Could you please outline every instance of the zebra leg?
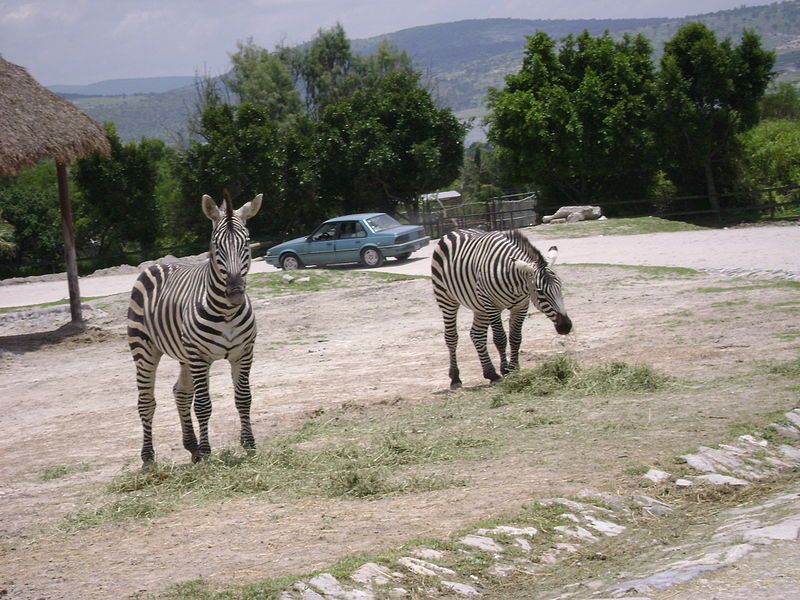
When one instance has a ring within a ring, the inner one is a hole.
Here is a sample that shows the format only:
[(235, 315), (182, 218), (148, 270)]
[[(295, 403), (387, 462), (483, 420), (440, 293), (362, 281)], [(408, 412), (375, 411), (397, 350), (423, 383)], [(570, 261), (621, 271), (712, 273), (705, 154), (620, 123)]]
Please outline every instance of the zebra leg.
[(503, 325), (500, 311), (493, 311), (488, 315), (491, 323), (493, 342), (500, 356), (500, 372), (503, 376), (509, 372), (509, 367), (506, 354), (506, 350), (508, 342), (506, 334)]
[(251, 392), (249, 380), (249, 376), (252, 364), (253, 352), (252, 343), (249, 348), (235, 361), (231, 361), (231, 367), (233, 382), (235, 390), (235, 404), (240, 417), (241, 425), (240, 441), (242, 446), (247, 449), (255, 449), (255, 443), (250, 420)]
[(138, 412), (143, 426), (143, 441), (141, 455), (144, 467), (153, 463), (155, 458), (152, 435), (152, 429), (153, 417), (156, 405), (154, 390), (157, 367), (162, 356), (160, 351), (148, 344), (137, 342), (137, 346), (134, 352), (135, 364), (137, 372), (138, 404)]
[(209, 391), (209, 376), (210, 364), (201, 358), (195, 358), (190, 363), (190, 370), (193, 382), (194, 390), (194, 405), (195, 415), (198, 421), (199, 431), (199, 435), (198, 454), (200, 459), (208, 456), (211, 451), (208, 433), (208, 426), (212, 410), (212, 406)]
[(515, 370), (519, 368), (519, 354), (522, 338), (522, 327), (527, 314), (528, 300), (526, 299), (523, 304), (519, 307), (512, 308), (510, 315), (509, 329), (510, 347), (510, 359), (509, 370)]
[(451, 380), (450, 389), (453, 390), (460, 388), (462, 384), (460, 377), (460, 372), (457, 363), (457, 346), (458, 342), (457, 319), (457, 315), (459, 307), (459, 303), (449, 304), (440, 303), (440, 308), (443, 314), (444, 326), (444, 335), (449, 354), (449, 376)]
[(194, 390), (189, 366), (185, 363), (181, 363), (179, 377), (173, 388), (174, 395), (180, 419), (182, 431), (182, 439), (184, 448), (190, 452), (194, 463), (200, 459), (198, 448), (198, 444), (192, 421), (191, 412)]
[(497, 373), (487, 350), (487, 336), (489, 324), (489, 319), (487, 315), (476, 311), (474, 314), (473, 324), (470, 331), (470, 335), (474, 345), (478, 353), (482, 368), (484, 377), (492, 382), (502, 379)]

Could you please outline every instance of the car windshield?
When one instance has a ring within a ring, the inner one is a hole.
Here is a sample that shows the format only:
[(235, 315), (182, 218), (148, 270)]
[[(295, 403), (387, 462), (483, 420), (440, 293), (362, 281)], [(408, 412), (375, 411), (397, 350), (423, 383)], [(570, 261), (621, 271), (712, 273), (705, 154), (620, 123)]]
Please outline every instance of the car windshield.
[(366, 220), (372, 230), (377, 233), (378, 232), (388, 229), (401, 226), (401, 224), (393, 218), (385, 214), (380, 214)]

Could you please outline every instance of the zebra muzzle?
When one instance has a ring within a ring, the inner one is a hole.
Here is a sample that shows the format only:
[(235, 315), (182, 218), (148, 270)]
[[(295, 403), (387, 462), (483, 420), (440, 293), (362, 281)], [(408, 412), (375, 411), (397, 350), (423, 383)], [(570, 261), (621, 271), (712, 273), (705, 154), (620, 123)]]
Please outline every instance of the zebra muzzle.
[(245, 291), (245, 286), (244, 281), (240, 276), (229, 281), (226, 287), (226, 295), (229, 302), (234, 305), (240, 305), (244, 301)]
[(571, 332), (572, 327), (572, 323), (570, 318), (565, 315), (557, 314), (555, 321), (555, 328), (558, 334), (565, 335)]

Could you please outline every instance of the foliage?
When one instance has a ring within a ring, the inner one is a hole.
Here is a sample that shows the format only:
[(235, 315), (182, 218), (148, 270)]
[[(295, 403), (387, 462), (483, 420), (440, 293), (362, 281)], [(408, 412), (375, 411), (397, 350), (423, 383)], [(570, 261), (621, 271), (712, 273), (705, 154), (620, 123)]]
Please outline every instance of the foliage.
[(800, 182), (800, 120), (768, 120), (762, 122), (741, 136), (743, 174), (743, 182), (751, 188), (771, 187)]
[(528, 38), (521, 70), (507, 77), (505, 88), (489, 90), (489, 139), (496, 147), (499, 161), (514, 181), (533, 181), (540, 190), (546, 205), (600, 203), (611, 200), (630, 200), (646, 197), (657, 172), (655, 145), (649, 121), (652, 102), (653, 69), (650, 57), (651, 49), (646, 38), (625, 36), (621, 41), (614, 41), (608, 33), (596, 38), (585, 32), (576, 37), (567, 36), (558, 47), (548, 35), (539, 32)]
[(112, 124), (106, 124), (106, 134), (112, 149), (110, 158), (95, 154), (77, 161), (74, 175), (76, 183), (84, 198), (83, 214), (87, 221), (85, 234), (95, 239), (101, 253), (114, 249), (120, 249), (127, 243), (132, 242), (147, 250), (155, 245), (161, 225), (161, 221), (155, 197), (157, 174), (155, 162), (163, 154), (164, 143), (156, 140), (143, 140), (140, 144), (132, 143), (122, 145)]
[(502, 187), (503, 183), (500, 173), (500, 169), (492, 146), (484, 143), (475, 142), (465, 151), (464, 162), (461, 172), (461, 190), (465, 202), (482, 202), (494, 197), (502, 195)]
[(800, 120), (800, 95), (793, 84), (786, 82), (781, 82), (776, 85), (774, 89), (765, 94), (760, 103), (760, 115), (762, 119), (779, 119)]
[(327, 107), (321, 117), (318, 126), (316, 153), (320, 158), (321, 199), (341, 212), (354, 212), (371, 209), (393, 212), (401, 203), (413, 212), (418, 195), (445, 185), (457, 177), (462, 160), (464, 128), (449, 110), (437, 108), (428, 92), (419, 87), (419, 74), (401, 70), (391, 72), (374, 83)]
[(257, 46), (250, 37), (246, 42), (237, 42), (238, 51), (231, 56), (232, 74), (225, 78), (228, 87), (237, 94), (241, 102), (252, 104), (266, 110), (272, 120), (281, 122), (300, 111), (301, 105), (300, 97), (295, 87), (291, 71), (286, 63), (278, 53), (271, 53), (267, 50)]
[[(0, 267), (1, 276), (9, 276), (27, 274), (27, 268), (35, 263), (48, 263), (51, 269), (61, 269), (63, 240), (55, 162), (47, 160), (25, 170), (15, 177), (0, 178), (0, 256), (9, 265)], [(80, 212), (80, 198), (70, 186), (74, 212)]]
[(762, 49), (759, 36), (745, 30), (739, 45), (734, 47), (729, 38), (719, 42), (714, 33), (702, 23), (693, 22), (682, 26), (666, 45), (658, 78), (658, 101), (656, 106), (657, 128), (663, 154), (664, 169), (681, 194), (700, 194), (709, 196), (712, 210), (721, 208), (720, 193), (734, 190), (737, 182), (736, 159), (740, 150), (737, 135), (753, 126), (758, 118), (758, 106), (770, 80), (775, 54)]

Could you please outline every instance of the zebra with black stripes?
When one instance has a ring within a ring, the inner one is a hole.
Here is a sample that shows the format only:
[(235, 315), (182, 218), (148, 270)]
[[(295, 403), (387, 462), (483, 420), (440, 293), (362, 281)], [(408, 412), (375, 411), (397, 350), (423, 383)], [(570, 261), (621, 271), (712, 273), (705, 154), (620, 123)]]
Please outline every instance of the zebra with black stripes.
[[(223, 210), (208, 194), (202, 197), (202, 209), (213, 225), (208, 260), (195, 265), (156, 264), (144, 270), (135, 281), (128, 311), (128, 340), (137, 371), (138, 411), (143, 427), (142, 461), (146, 465), (155, 460), (151, 427), (155, 408), (154, 386), (157, 367), (164, 353), (180, 363), (180, 374), (173, 390), (181, 423), (183, 444), (195, 463), (210, 453), (208, 426), (212, 408), (209, 393), (209, 370), (212, 362), (225, 358), (230, 362), (235, 391), (235, 403), (241, 422), (241, 443), (246, 449), (255, 447), (250, 421), (251, 394), (249, 381), (256, 330), (255, 318), (246, 292), (245, 279), (251, 264), (250, 240), (246, 222), (258, 213), (262, 200), (260, 194), (237, 210), (233, 209), (231, 197), (225, 192)], [(191, 413), (193, 404), (199, 428), (199, 441), (195, 434)]]
[[(493, 333), (493, 341), (500, 355), (500, 373), (505, 374), (519, 366), (519, 354), (522, 327), (530, 302), (550, 319), (559, 334), (568, 334), (573, 326), (564, 306), (560, 280), (550, 267), (557, 255), (557, 247), (551, 247), (547, 257), (543, 256), (519, 230), (500, 232), (484, 232), (473, 230), (457, 230), (444, 235), (434, 249), (432, 257), (432, 280), (435, 298), (443, 314), (445, 343), (449, 349), (451, 389), (458, 389), (462, 384), (457, 363), (456, 351), (458, 339), (457, 324), (457, 313), (461, 304), (472, 310), (474, 315), (470, 335), (479, 356), (484, 377), (493, 382), (500, 379), (487, 350), (487, 333), (490, 325)], [(507, 308), (510, 313), (508, 338), (507, 339), (500, 313)], [(505, 353), (510, 340), (510, 359)]]

